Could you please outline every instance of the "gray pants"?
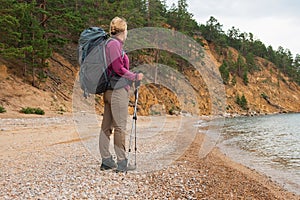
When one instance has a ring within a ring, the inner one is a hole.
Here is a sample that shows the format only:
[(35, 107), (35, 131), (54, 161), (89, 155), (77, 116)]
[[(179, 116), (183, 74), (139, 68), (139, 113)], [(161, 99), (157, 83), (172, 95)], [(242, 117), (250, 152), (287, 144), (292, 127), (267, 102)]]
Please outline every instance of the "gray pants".
[(125, 151), (126, 153), (125, 146), (125, 140), (126, 128), (128, 113), (128, 107), (129, 99), (128, 92), (123, 88), (115, 90), (107, 90), (104, 94), (104, 112), (99, 141), (99, 145), (100, 153), (102, 158), (108, 158), (112, 155), (109, 151), (110, 137), (114, 128), (114, 149), (117, 156), (118, 161), (124, 160), (126, 158)]

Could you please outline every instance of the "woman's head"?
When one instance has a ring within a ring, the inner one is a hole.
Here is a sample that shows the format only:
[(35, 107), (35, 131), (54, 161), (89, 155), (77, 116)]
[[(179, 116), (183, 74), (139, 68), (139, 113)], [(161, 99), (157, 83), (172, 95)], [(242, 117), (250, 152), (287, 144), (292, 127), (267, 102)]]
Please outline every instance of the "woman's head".
[(127, 23), (125, 19), (124, 18), (116, 17), (112, 19), (110, 25), (110, 29), (109, 31), (111, 36), (117, 36), (121, 34), (125, 33), (126, 37), (125, 36), (125, 40), (127, 36)]

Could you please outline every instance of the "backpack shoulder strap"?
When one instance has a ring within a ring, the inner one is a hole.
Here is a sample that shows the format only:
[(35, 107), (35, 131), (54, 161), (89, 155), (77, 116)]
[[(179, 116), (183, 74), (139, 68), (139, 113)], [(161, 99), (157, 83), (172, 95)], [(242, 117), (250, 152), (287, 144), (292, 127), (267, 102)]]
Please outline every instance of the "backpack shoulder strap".
[[(117, 41), (118, 40), (112, 37), (109, 37), (106, 42), (105, 45), (106, 46), (109, 42), (113, 40)], [(125, 55), (125, 52), (122, 48), (122, 52), (121, 53), (123, 59)]]

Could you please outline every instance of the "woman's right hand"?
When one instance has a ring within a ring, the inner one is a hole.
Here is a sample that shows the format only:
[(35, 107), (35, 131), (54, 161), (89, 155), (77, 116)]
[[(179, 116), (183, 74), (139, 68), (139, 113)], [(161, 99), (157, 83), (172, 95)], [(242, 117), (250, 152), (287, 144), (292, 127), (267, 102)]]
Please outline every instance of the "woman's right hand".
[(136, 79), (138, 81), (142, 80), (144, 75), (142, 74), (144, 73), (138, 73)]

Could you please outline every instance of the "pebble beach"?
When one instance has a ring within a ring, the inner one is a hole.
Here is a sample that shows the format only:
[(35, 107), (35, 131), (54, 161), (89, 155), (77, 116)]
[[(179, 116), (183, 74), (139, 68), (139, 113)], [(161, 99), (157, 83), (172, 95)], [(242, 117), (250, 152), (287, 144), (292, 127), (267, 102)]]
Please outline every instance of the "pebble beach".
[[(190, 131), (183, 126), (179, 129), (172, 129), (172, 125), (180, 123), (183, 118), (171, 117), (164, 122), (165, 129), (158, 130), (160, 134), (148, 138), (144, 137), (138, 142), (137, 171), (125, 173), (116, 173), (112, 170), (100, 171), (101, 158), (97, 158), (97, 153), (93, 153), (87, 146), (88, 140), (84, 141), (76, 128), (72, 116), (57, 116), (59, 117), (7, 118), (0, 119), (0, 151), (1, 155), (0, 176), (0, 199), (271, 199), (300, 199), (300, 196), (286, 190), (266, 176), (232, 161), (218, 149), (214, 148), (204, 157), (199, 157), (199, 150), (204, 141), (206, 136), (199, 130), (187, 140), (178, 136), (178, 132)], [(149, 123), (152, 119), (145, 117), (139, 120), (139, 131), (144, 132), (149, 131)], [(158, 157), (151, 153), (151, 148), (154, 152), (163, 146), (164, 151)], [(175, 142), (171, 145), (164, 145), (168, 138)], [(93, 142), (97, 143), (97, 136), (89, 138)], [(159, 143), (156, 137), (160, 138)]]

